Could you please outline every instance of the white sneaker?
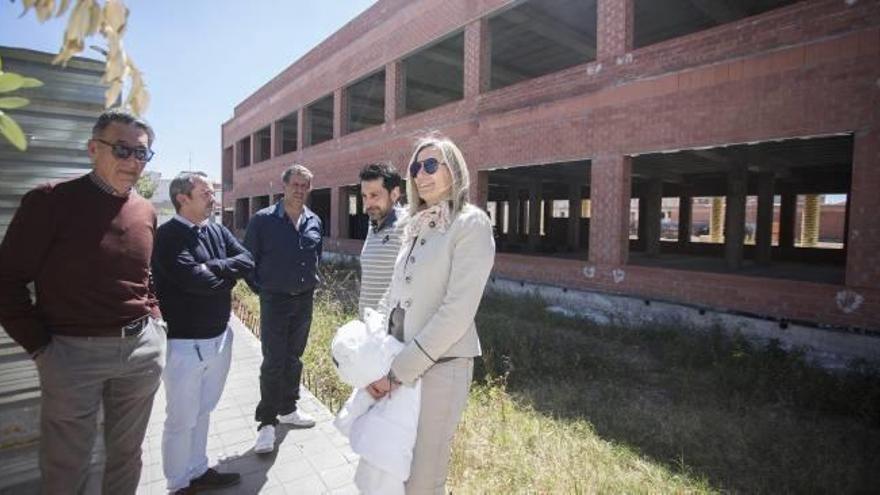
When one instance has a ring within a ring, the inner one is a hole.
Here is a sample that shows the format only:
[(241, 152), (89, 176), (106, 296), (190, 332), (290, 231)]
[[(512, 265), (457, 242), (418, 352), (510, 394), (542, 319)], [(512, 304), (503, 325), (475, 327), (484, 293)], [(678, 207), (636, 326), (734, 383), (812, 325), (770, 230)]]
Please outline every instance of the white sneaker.
[(272, 452), (275, 447), (275, 427), (271, 425), (266, 425), (259, 429), (257, 438), (254, 447), (254, 452), (258, 454), (263, 454)]
[(299, 410), (296, 410), (288, 414), (279, 416), (279, 423), (287, 424), (301, 428), (307, 428), (315, 426), (315, 419), (306, 413)]

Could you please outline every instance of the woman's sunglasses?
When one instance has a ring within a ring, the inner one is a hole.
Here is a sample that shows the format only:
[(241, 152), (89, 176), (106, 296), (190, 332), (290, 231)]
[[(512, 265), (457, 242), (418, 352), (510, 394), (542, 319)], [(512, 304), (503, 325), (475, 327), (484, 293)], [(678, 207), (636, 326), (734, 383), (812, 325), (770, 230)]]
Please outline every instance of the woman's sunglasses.
[(427, 174), (432, 175), (439, 169), (440, 162), (436, 159), (432, 157), (429, 157), (422, 161), (413, 161), (411, 165), (409, 170), (411, 178), (415, 179), (422, 168)]
[(150, 149), (138, 147), (136, 148), (129, 147), (118, 143), (111, 143), (101, 139), (95, 138), (94, 140), (105, 145), (110, 146), (113, 156), (121, 160), (126, 160), (133, 155), (136, 160), (144, 163), (149, 162), (155, 153)]

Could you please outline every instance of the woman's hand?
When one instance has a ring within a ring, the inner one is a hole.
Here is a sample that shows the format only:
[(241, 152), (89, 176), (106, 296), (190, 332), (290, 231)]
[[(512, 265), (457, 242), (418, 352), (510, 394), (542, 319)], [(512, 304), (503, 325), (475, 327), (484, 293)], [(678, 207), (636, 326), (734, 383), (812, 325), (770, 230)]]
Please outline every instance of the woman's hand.
[(399, 383), (394, 382), (387, 376), (385, 376), (368, 385), (366, 389), (371, 396), (376, 400), (380, 399), (398, 387), (399, 387)]

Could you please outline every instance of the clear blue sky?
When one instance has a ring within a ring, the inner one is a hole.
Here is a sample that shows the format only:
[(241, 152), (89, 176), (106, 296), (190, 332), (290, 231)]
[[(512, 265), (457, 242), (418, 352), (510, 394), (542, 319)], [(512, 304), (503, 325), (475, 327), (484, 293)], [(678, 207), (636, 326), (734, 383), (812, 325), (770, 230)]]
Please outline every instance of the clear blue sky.
[[(128, 31), (124, 39), (125, 49), (145, 75), (151, 97), (151, 104), (145, 116), (155, 128), (157, 137), (154, 147), (158, 154), (147, 167), (169, 177), (181, 170), (199, 169), (220, 180), (220, 125), (232, 116), (234, 106), (371, 5), (374, 0), (336, 0), (321, 2), (298, 0), (275, 1), (265, 0), (234, 1), (230, 0), (130, 0), (125, 3), (130, 10)], [(21, 2), (4, 0), (0, 9), (0, 45), (58, 52), (65, 22), (55, 19), (39, 24), (32, 10), (25, 18), (19, 18), (22, 8)], [(105, 45), (99, 36), (88, 40), (87, 44)], [(101, 56), (88, 49), (83, 54), (95, 59)]]

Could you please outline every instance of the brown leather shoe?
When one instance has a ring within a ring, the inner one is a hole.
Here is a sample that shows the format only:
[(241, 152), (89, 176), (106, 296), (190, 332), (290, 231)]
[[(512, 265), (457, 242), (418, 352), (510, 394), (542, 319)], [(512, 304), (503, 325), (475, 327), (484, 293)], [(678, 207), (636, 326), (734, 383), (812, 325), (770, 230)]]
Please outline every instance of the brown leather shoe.
[(223, 488), (235, 485), (241, 482), (241, 476), (237, 473), (220, 473), (210, 467), (204, 474), (190, 481), (189, 489), (194, 490), (187, 493), (195, 493), (210, 490)]

